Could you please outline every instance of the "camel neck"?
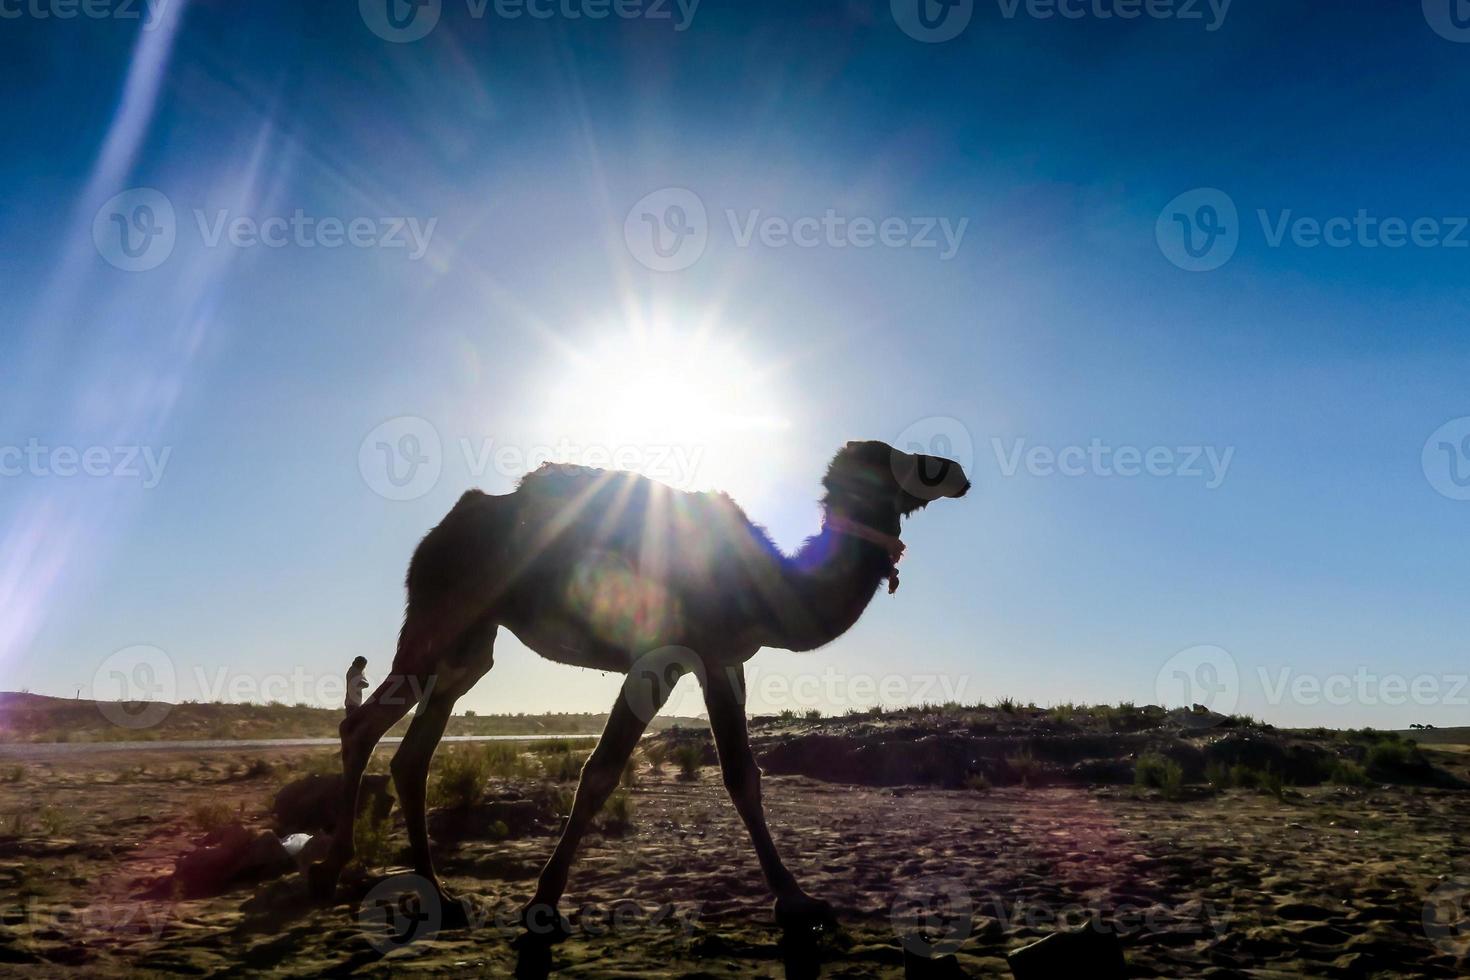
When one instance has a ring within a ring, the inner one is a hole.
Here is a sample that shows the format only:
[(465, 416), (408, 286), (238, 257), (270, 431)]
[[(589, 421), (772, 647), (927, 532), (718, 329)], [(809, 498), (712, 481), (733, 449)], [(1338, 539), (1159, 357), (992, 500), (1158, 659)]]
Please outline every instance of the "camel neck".
[(783, 583), (772, 626), (777, 638), (766, 645), (800, 651), (815, 649), (839, 637), (855, 623), (873, 597), (880, 583), (892, 573), (893, 561), (888, 547), (869, 538), (841, 530), (826, 518), (820, 533), (808, 539), (797, 553), (783, 562)]

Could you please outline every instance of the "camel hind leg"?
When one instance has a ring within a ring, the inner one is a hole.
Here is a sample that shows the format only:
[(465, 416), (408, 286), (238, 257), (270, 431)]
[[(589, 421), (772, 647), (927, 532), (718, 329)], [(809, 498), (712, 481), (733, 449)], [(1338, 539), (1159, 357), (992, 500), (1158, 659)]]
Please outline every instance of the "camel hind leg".
[(308, 870), (310, 890), (319, 901), (328, 902), (333, 897), (340, 873), (353, 856), (353, 827), (357, 811), (361, 779), (374, 749), (388, 729), (406, 714), (429, 681), (423, 675), (396, 673), (387, 677), (362, 705), (352, 711), (339, 727), (343, 778), (337, 818), (333, 830), (331, 849), (326, 857)]
[(436, 678), (436, 682), (416, 711), (414, 718), (391, 764), (395, 787), (404, 816), (416, 873), (427, 880), (448, 906), (449, 902), (435, 871), (426, 826), (426, 799), (427, 777), (432, 758), (444, 732), (456, 701), (476, 683), (493, 665), (493, 644), (498, 626), (493, 622), (482, 622), (466, 634), (455, 654)]

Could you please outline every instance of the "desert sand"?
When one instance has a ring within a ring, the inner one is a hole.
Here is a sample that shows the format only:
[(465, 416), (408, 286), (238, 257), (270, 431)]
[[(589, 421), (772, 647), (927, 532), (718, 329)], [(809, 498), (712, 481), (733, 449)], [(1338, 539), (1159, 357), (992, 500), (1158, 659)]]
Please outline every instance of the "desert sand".
[[(838, 906), (843, 928), (808, 945), (782, 942), (752, 851), (713, 766), (692, 764), (696, 779), (682, 778), (677, 765), (650, 763), (665, 735), (640, 752), (629, 828), (588, 838), (564, 905), (573, 933), (538, 964), (539, 953), (518, 954), (512, 922), (553, 842), (554, 822), (527, 832), (500, 827), (462, 840), (435, 840), (440, 868), (450, 888), (470, 899), (478, 925), (401, 944), (357, 904), (374, 884), (405, 870), (401, 828), (391, 830), (383, 863), (346, 882), (334, 907), (313, 907), (297, 873), (194, 899), (165, 893), (175, 862), (201, 838), (201, 820), (225, 814), (255, 831), (273, 826), (269, 805), (279, 787), (309, 771), (331, 771), (331, 751), (306, 747), (240, 755), (227, 751), (77, 755), (0, 767), (0, 971), (34, 976), (169, 974), (385, 975), (409, 970), (448, 976), (504, 976), (516, 971), (574, 977), (905, 976), (904, 943), (926, 958), (953, 952), (963, 976), (1009, 977), (1006, 954), (1059, 928), (1092, 928), (1118, 934), (1134, 976), (1285, 977), (1463, 976), (1470, 973), (1470, 927), (1459, 883), (1470, 883), (1470, 799), (1462, 789), (1411, 785), (1307, 785), (1279, 791), (1187, 785), (1173, 792), (1107, 783), (1068, 785), (1037, 774), (1034, 785), (854, 785), (797, 775), (767, 775), (764, 786), (773, 834), (805, 888)], [(487, 800), (543, 799), (549, 778), (531, 766), (519, 779), (491, 779)], [(1430, 758), (1453, 778), (1469, 776), (1470, 754), (1434, 751)], [(766, 751), (788, 729), (767, 726)], [(930, 909), (922, 929), (915, 931), (917, 908)]]

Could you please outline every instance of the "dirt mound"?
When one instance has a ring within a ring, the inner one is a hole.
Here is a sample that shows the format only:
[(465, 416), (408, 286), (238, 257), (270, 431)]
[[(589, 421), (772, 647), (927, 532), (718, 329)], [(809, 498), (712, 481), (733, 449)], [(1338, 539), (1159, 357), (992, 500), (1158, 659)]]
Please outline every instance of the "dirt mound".
[(431, 837), (437, 841), (452, 842), (470, 840), (501, 840), (550, 835), (559, 828), (560, 818), (549, 793), (526, 795), (514, 790), (507, 790), (472, 806), (435, 809), (428, 815), (428, 826)]
[(154, 894), (193, 898), (217, 895), (241, 885), (252, 884), (278, 877), (296, 870), (295, 862), (277, 836), (268, 831), (252, 831), (238, 824), (231, 824), (205, 836), (198, 846), (179, 857), (172, 875), (155, 884)]
[[(1167, 711), (1154, 705), (1045, 708), (946, 707), (797, 720), (791, 717), (758, 719), (752, 726), (752, 742), (763, 770), (774, 775), (798, 775), (833, 782), (872, 786), (922, 785), (955, 788), (989, 785), (1072, 786), (1134, 783), (1140, 758), (1162, 759), (1176, 766), (1181, 783), (1311, 786), (1331, 781), (1463, 788), (1459, 780), (1430, 763), (1413, 742), (1391, 733), (1281, 730), (1240, 716), (1223, 716), (1198, 708)], [(680, 732), (656, 736), (671, 745), (698, 733)]]
[[(299, 832), (315, 834), (333, 832), (342, 796), (342, 777), (338, 775), (313, 774), (302, 777), (287, 784), (278, 792), (272, 805), (276, 833), (282, 837)], [(371, 813), (374, 823), (380, 822), (388, 816), (393, 804), (393, 798), (389, 791), (390, 776), (382, 775), (365, 775), (362, 781), (358, 798), (358, 814)]]

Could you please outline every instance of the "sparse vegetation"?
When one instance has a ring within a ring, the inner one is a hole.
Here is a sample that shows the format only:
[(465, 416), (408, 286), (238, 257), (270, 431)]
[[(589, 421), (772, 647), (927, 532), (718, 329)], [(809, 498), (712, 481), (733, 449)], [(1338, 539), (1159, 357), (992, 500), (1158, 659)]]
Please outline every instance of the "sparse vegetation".
[(976, 792), (984, 792), (991, 789), (991, 781), (982, 773), (975, 772), (966, 775), (963, 781), (964, 788)]
[[(336, 738), (342, 715), (339, 706), (316, 707), (301, 705), (210, 702), (187, 702), (175, 705), (158, 725), (141, 730), (110, 724), (93, 701), (19, 693), (0, 693), (0, 742), (96, 742), (190, 739)], [(605, 713), (558, 713), (481, 715), (468, 711), (450, 718), (446, 735), (522, 735), (531, 737), (549, 733), (594, 737), (606, 726)], [(651, 724), (656, 731), (671, 727), (678, 719), (657, 717)], [(406, 718), (389, 730), (390, 735), (403, 735), (410, 720)], [(135, 702), (133, 710), (141, 710), (142, 702)]]
[(442, 807), (454, 809), (464, 809), (472, 807), (483, 798), (488, 778), (487, 753), (470, 750), (447, 752), (442, 756), (430, 778), (427, 795), (427, 802), (430, 807)]
[(678, 778), (683, 781), (693, 781), (698, 779), (700, 769), (703, 763), (703, 746), (697, 743), (684, 743), (673, 750), (673, 760), (679, 767), (679, 773)]
[(0, 772), (0, 782), (15, 784), (21, 782), (25, 775), (25, 767), (20, 765), (8, 767), (2, 772)]
[(579, 756), (568, 753), (563, 753), (548, 757), (543, 760), (546, 777), (557, 782), (568, 782), (578, 780), (585, 760)]
[(1286, 784), (1282, 775), (1269, 765), (1263, 769), (1254, 768), (1243, 764), (1234, 764), (1229, 769), (1228, 784), (1234, 788), (1251, 789), (1269, 793), (1281, 801), (1285, 799)]
[(1028, 748), (1017, 754), (1007, 757), (1005, 761), (1007, 766), (1015, 780), (1024, 786), (1029, 787), (1036, 783), (1039, 779), (1040, 773), (1040, 765)]
[(197, 830), (208, 833), (218, 830), (238, 820), (237, 812), (226, 803), (219, 801), (209, 801), (194, 806), (189, 812), (189, 821)]
[(1356, 763), (1345, 760), (1339, 760), (1333, 765), (1329, 777), (1331, 782), (1342, 786), (1361, 787), (1372, 785), (1372, 781), (1363, 767)]
[(1182, 767), (1178, 762), (1158, 753), (1146, 753), (1138, 758), (1135, 767), (1135, 786), (1160, 790), (1166, 799), (1177, 800), (1182, 796), (1184, 775)]
[(1365, 756), (1364, 767), (1367, 773), (1380, 777), (1390, 777), (1408, 768), (1414, 767), (1422, 762), (1422, 757), (1415, 743), (1402, 740), (1392, 733), (1387, 733), (1390, 737), (1383, 737), (1369, 748)]
[(63, 808), (45, 804), (37, 813), (36, 818), (45, 836), (49, 838), (56, 838), (66, 835), (72, 824), (71, 815)]
[(1048, 717), (1058, 724), (1069, 725), (1076, 721), (1081, 710), (1074, 703), (1068, 702), (1053, 706), (1048, 711)]
[[(561, 738), (533, 742), (529, 744), (529, 751), (535, 755), (544, 756), (564, 755), (573, 752), (573, 744), (570, 740)], [(503, 745), (500, 747), (509, 748)]]
[(391, 855), (391, 839), (393, 826), (391, 818), (386, 816), (380, 820), (374, 820), (370, 810), (359, 814), (353, 825), (353, 839), (356, 861), (364, 868), (378, 867), (389, 862)]
[(604, 807), (600, 822), (602, 832), (609, 835), (622, 836), (629, 832), (633, 825), (634, 803), (630, 794), (623, 790), (618, 790), (611, 795)]

